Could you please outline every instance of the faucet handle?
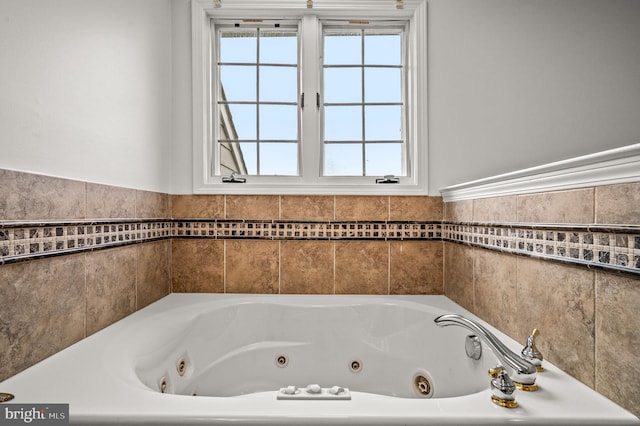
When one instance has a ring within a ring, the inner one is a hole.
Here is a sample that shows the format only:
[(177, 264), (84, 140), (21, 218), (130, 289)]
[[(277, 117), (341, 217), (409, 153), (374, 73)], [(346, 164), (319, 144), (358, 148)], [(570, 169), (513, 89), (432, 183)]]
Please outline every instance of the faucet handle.
[(544, 369), (542, 365), (543, 357), (542, 353), (536, 348), (535, 339), (539, 334), (539, 330), (535, 327), (532, 332), (528, 338), (524, 348), (522, 349), (521, 354), (522, 358), (530, 362), (535, 365), (538, 372), (542, 372)]
[(491, 401), (496, 405), (507, 408), (516, 408), (518, 404), (514, 396), (516, 390), (516, 386), (507, 373), (503, 366), (498, 366), (489, 370), (489, 376), (492, 378), (491, 383), (491, 388), (492, 392)]
[(501, 372), (505, 371), (505, 367), (499, 365), (495, 367), (488, 370), (488, 375), (493, 379), (497, 379)]

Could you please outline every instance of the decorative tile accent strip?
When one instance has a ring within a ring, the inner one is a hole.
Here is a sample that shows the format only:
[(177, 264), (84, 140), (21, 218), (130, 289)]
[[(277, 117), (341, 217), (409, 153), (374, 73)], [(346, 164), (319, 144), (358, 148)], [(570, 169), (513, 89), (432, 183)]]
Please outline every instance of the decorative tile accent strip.
[(455, 242), (504, 252), (596, 268), (640, 275), (640, 226), (558, 225), (455, 223), (399, 221), (304, 221), (252, 220), (152, 219), (138, 220), (133, 219), (112, 221), (36, 222), (0, 222), (0, 265), (14, 262), (171, 238), (306, 240), (430, 240)]
[(217, 220), (174, 220), (173, 237), (193, 237), (227, 239), (309, 239), (314, 240), (363, 239), (368, 240), (441, 239), (441, 222), (394, 222), (386, 221), (360, 222), (350, 221), (346, 222), (266, 221)]
[(133, 220), (108, 221), (38, 222), (0, 222), (0, 264), (5, 264), (51, 256), (56, 256), (175, 237), (186, 238), (301, 240), (332, 240), (345, 239), (374, 240), (441, 239), (441, 222), (332, 222), (278, 221), (212, 220)]
[(112, 247), (122, 245), (152, 241), (171, 237), (171, 222), (160, 220), (136, 220), (132, 221), (103, 222), (97, 221), (56, 222), (47, 223), (29, 222), (0, 222), (0, 264), (78, 252)]
[(470, 223), (460, 224), (444, 223), (443, 228), (443, 240), (451, 241), (516, 254), (525, 255), (595, 268), (640, 274), (640, 227), (571, 226), (553, 225), (544, 226), (525, 224), (476, 224)]

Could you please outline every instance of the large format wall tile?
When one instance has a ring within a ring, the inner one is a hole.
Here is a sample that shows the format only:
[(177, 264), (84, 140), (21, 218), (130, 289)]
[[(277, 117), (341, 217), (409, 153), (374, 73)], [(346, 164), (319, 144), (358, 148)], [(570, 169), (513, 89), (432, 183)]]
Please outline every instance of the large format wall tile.
[(85, 183), (76, 181), (13, 171), (0, 169), (0, 220), (45, 220), (68, 219), (85, 219)]
[(594, 188), (581, 189), (525, 195), (521, 195), (517, 197), (518, 222), (535, 223), (558, 223), (563, 224), (567, 223), (586, 224), (593, 223), (594, 219)]
[(281, 262), (280, 293), (309, 294), (334, 294), (334, 242), (330, 241), (281, 241)]
[(480, 199), (474, 200), (473, 213), (473, 218), (474, 222), (486, 223), (497, 222), (517, 222), (517, 196), (506, 196), (504, 197), (500, 197)]
[(444, 221), (463, 222), (469, 222), (473, 221), (473, 212), (474, 200), (464, 200), (466, 201), (449, 202), (445, 203), (444, 212)]
[(632, 183), (628, 184), (624, 184), (605, 186), (595, 188), (596, 200), (596, 223), (601, 224), (611, 224), (640, 225), (640, 183)]
[(534, 327), (541, 331), (536, 344), (545, 358), (588, 385), (594, 388), (595, 354), (595, 324), (594, 273), (587, 270), (561, 264), (550, 263), (528, 258), (520, 257), (518, 261), (518, 296), (516, 308), (517, 316), (517, 339), (524, 343)]
[(87, 209), (86, 218), (136, 218), (136, 190), (119, 187), (91, 183), (87, 183), (87, 188), (86, 201)]
[(171, 290), (170, 273), (170, 242), (166, 240), (155, 242), (137, 245), (137, 309), (140, 309), (152, 303), (169, 294)]
[(392, 241), (390, 245), (390, 294), (443, 294), (443, 242), (419, 241)]
[(171, 195), (172, 218), (192, 218), (215, 219), (225, 219), (225, 195)]
[(635, 415), (640, 417), (640, 354), (640, 280), (606, 273), (596, 273), (596, 390), (625, 407)]
[(390, 199), (390, 215), (389, 219), (392, 221), (439, 221), (443, 219), (443, 210), (444, 206), (441, 197), (423, 196), (392, 196)]
[(389, 197), (379, 196), (335, 196), (335, 220), (389, 220)]
[(226, 195), (226, 218), (229, 219), (279, 219), (280, 211), (279, 200), (279, 196), (275, 195)]
[(474, 248), (465, 245), (449, 243), (445, 243), (444, 256), (444, 294), (454, 301), (470, 311), (475, 311), (474, 296)]
[(388, 278), (389, 272), (389, 243), (374, 241), (336, 241), (336, 277), (335, 290), (336, 294), (388, 294), (389, 290)]
[(480, 317), (512, 337), (517, 337), (516, 319), (518, 299), (516, 295), (516, 256), (494, 252), (487, 250), (475, 250), (474, 271), (475, 313)]
[(275, 294), (279, 293), (279, 241), (241, 240), (227, 240), (226, 245), (226, 293), (242, 293)]
[(0, 266), (0, 350), (3, 355), (0, 365), (0, 381), (7, 378), (82, 339), (85, 335), (85, 254)]
[(129, 246), (127, 247), (91, 252), (86, 256), (86, 287), (87, 291), (86, 334), (90, 335), (136, 311), (136, 247)]
[(286, 220), (294, 220), (325, 221), (334, 219), (334, 196), (309, 196), (283, 195), (281, 198), (281, 219)]
[(174, 239), (171, 243), (172, 247), (171, 268), (172, 292), (204, 292), (221, 293), (225, 292), (224, 283), (224, 241), (203, 239), (188, 240)]
[(166, 218), (170, 217), (171, 210), (170, 209), (170, 196), (166, 194), (148, 191), (136, 190), (136, 218)]

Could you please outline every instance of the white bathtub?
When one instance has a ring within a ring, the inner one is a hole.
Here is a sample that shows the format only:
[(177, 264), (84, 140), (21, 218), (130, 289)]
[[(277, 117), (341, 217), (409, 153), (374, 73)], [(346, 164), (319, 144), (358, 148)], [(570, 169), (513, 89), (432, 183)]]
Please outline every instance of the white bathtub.
[[(443, 296), (378, 297), (374, 296), (253, 296), (200, 294), (173, 294), (1, 383), (0, 391), (15, 394), (15, 403), (69, 403), (71, 424), (129, 424), (152, 425), (168, 424), (333, 425), (488, 425), (517, 422), (522, 425), (640, 425), (640, 420), (547, 362), (537, 380), (539, 391), (516, 393), (519, 408), (509, 409), (492, 404), (487, 370), (496, 365), (496, 358), (485, 346), (481, 360), (473, 360), (465, 354), (465, 339), (469, 332), (459, 327), (436, 327), (434, 318), (444, 313), (460, 313), (472, 319), (478, 319)], [(520, 351), (521, 345), (485, 325), (514, 351)], [(305, 387), (316, 383), (321, 389), (320, 394), (308, 394)], [(429, 381), (421, 384), (422, 392), (415, 386), (416, 378)]]

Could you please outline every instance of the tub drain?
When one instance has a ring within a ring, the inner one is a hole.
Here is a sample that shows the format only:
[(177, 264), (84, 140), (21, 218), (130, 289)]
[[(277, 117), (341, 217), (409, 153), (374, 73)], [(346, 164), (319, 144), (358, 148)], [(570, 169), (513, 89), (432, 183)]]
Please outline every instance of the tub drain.
[(431, 397), (433, 392), (433, 387), (430, 379), (424, 375), (420, 374), (414, 375), (413, 383), (413, 387), (417, 394), (421, 397)]
[(277, 367), (282, 368), (286, 367), (288, 364), (288, 358), (286, 355), (282, 354), (281, 354), (276, 357), (275, 362)]
[(14, 395), (8, 393), (0, 392), (0, 403), (2, 403), (10, 401), (14, 399)]

